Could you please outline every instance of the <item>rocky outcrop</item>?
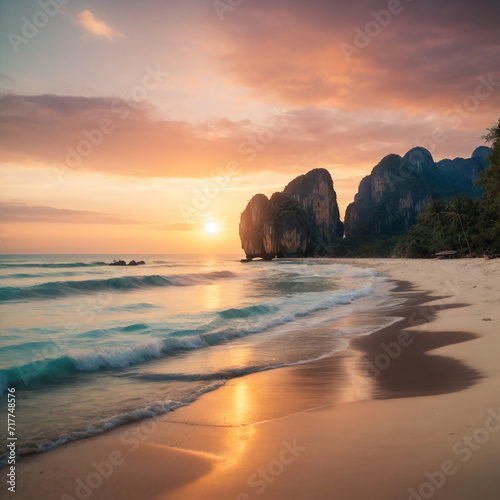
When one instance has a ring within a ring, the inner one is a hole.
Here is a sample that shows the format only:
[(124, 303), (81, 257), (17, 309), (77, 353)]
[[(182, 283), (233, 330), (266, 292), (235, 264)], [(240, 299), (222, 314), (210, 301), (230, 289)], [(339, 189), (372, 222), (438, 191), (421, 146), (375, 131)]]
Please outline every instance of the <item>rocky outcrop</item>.
[(343, 237), (343, 225), (341, 221), (338, 207), (336, 194), (333, 187), (333, 182), (330, 174), (326, 169), (319, 168), (311, 171), (294, 179), (285, 187), (284, 192), (300, 204), (304, 210), (311, 224), (312, 238), (330, 241), (332, 237)]
[(145, 265), (145, 261), (141, 260), (136, 262), (135, 260), (131, 260), (128, 264), (123, 260), (120, 260), (116, 261), (116, 260), (109, 264), (109, 266), (132, 266)]
[(345, 236), (397, 234), (403, 233), (415, 224), (417, 216), (421, 213), (423, 205), (431, 198), (439, 199), (459, 196), (480, 197), (482, 190), (474, 185), (481, 171), (489, 167), (487, 157), (490, 153), (490, 148), (484, 147), (477, 148), (470, 159), (457, 158), (453, 160), (445, 160), (435, 163), (430, 152), (424, 148), (419, 147), (411, 149), (404, 157), (393, 154), (386, 156), (361, 182), (353, 202), (347, 207), (345, 217)]
[(269, 204), (269, 200), (264, 194), (256, 194), (250, 201), (241, 216), (239, 226), (239, 233), (242, 246), (247, 258), (251, 259), (256, 257), (271, 258), (275, 256), (268, 257), (265, 251), (263, 237), (263, 225), (265, 216)]
[(264, 217), (263, 228), (264, 257), (274, 256), (283, 257), (300, 257), (305, 256), (311, 242), (311, 230), (309, 221), (304, 211), (297, 202), (285, 194), (281, 193), (274, 193), (271, 198)]
[(242, 247), (248, 259), (259, 257), (267, 259), (278, 257), (300, 257), (310, 255), (321, 245), (329, 244), (336, 237), (342, 237), (343, 226), (340, 220), (336, 196), (330, 174), (324, 169), (316, 169), (295, 179), (287, 185), (282, 193), (274, 193), (270, 199), (261, 194), (255, 195), (250, 201), (241, 216), (239, 230)]

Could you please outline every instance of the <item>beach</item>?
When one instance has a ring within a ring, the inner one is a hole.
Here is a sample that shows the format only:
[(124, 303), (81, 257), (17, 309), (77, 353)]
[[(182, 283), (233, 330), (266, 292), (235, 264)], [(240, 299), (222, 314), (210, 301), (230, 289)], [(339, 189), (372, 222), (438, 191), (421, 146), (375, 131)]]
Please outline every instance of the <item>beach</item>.
[[(184, 499), (385, 499), (495, 499), (500, 497), (500, 366), (497, 361), (500, 350), (498, 306), (499, 302), (500, 260), (465, 259), (449, 260), (339, 259), (338, 263), (375, 270), (392, 278), (393, 294), (405, 298), (405, 302), (384, 313), (400, 320), (370, 335), (346, 336), (350, 348), (315, 361), (245, 375), (231, 380), (188, 405), (150, 419), (124, 425), (102, 435), (69, 443), (46, 453), (25, 458), (16, 465), (16, 498), (21, 499)], [(308, 332), (303, 332), (305, 346)]]

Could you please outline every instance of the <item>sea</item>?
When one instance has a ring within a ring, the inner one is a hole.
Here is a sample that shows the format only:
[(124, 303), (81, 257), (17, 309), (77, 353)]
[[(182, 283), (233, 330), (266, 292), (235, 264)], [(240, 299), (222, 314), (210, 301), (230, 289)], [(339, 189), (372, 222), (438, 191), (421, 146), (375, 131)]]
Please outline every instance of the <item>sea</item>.
[[(0, 259), (0, 391), (0, 412), (7, 415), (7, 389), (15, 389), (17, 453), (19, 457), (52, 449), (67, 442), (103, 433), (126, 423), (160, 415), (191, 403), (201, 396), (242, 375), (306, 363), (326, 357), (348, 348), (350, 335), (368, 335), (398, 319), (376, 313), (383, 307), (391, 307), (399, 301), (391, 292), (391, 282), (378, 272), (327, 259), (282, 259), (241, 263), (241, 255), (2, 255)], [(146, 265), (121, 267), (107, 265), (115, 259), (144, 260)]]

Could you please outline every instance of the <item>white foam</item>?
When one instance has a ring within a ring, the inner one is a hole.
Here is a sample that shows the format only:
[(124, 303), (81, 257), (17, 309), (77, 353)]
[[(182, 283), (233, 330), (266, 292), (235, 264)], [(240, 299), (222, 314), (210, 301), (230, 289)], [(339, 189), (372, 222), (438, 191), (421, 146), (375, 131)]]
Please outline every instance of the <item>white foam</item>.
[(81, 371), (96, 371), (100, 369), (114, 369), (123, 368), (152, 359), (161, 357), (163, 353), (163, 344), (161, 340), (157, 339), (153, 339), (132, 347), (122, 347), (102, 349), (98, 351), (85, 351), (81, 352), (71, 351), (67, 354), (77, 369)]

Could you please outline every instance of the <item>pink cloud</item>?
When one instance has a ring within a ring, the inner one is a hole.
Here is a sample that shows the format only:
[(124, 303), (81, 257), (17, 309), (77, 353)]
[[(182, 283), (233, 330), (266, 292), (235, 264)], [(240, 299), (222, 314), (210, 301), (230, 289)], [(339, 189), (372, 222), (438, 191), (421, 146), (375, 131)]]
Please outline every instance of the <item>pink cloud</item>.
[(116, 38), (121, 38), (125, 36), (123, 34), (115, 30), (109, 26), (103, 21), (97, 18), (93, 13), (88, 10), (85, 10), (78, 14), (78, 23), (87, 30), (87, 31), (100, 38), (106, 38), (110, 40), (114, 40)]

